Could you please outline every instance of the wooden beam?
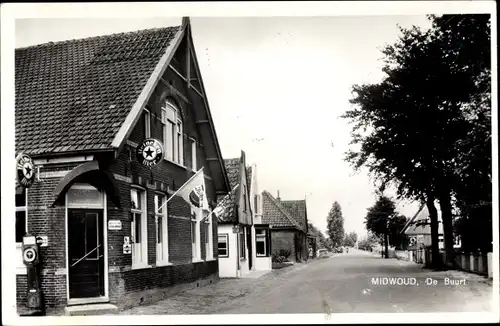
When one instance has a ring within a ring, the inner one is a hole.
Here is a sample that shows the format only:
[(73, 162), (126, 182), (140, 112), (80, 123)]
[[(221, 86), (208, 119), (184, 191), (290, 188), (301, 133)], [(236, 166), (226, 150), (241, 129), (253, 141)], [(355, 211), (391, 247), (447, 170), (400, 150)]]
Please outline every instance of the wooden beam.
[(206, 158), (207, 161), (219, 161), (219, 159), (218, 158), (214, 158), (210, 157), (211, 158)]
[(209, 120), (196, 120), (196, 123), (199, 124), (205, 123), (209, 123)]
[[(189, 37), (186, 37), (186, 56), (187, 54), (186, 63), (187, 81), (188, 87), (192, 86), (191, 85), (191, 71), (190, 67), (191, 63), (191, 53), (190, 49), (191, 45), (189, 41)], [(190, 32), (190, 28), (188, 28), (187, 33), (188, 35)]]
[(189, 104), (190, 104), (190, 101), (178, 90), (172, 85), (170, 84), (162, 78), (160, 80), (164, 86), (170, 89), (174, 94), (180, 98), (185, 102)]
[(186, 76), (185, 78), (180, 72), (179, 72), (171, 65), (169, 64), (168, 68), (169, 68), (180, 77), (183, 81), (187, 82)]

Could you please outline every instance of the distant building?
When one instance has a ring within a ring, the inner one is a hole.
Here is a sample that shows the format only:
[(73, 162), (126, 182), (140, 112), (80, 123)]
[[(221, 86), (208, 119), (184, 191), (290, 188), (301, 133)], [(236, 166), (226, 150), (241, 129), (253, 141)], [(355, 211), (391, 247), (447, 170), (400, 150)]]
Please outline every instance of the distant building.
[[(401, 232), (405, 234), (409, 237), (409, 248), (407, 249), (413, 250), (431, 246), (431, 232), (429, 212), (426, 205), (422, 204), (419, 208), (415, 215), (408, 221), (404, 227)], [(439, 249), (444, 249), (443, 227), (441, 215), (438, 209), (438, 234), (439, 244), (438, 242)]]
[(273, 253), (282, 249), (291, 251), (289, 260), (298, 262), (309, 259), (308, 239), (307, 236), (308, 230), (306, 200), (294, 200), (282, 201), (280, 197), (274, 198), (269, 192), (263, 190), (262, 195), (263, 210), (262, 219), (263, 223), (268, 224), (271, 229), (271, 245)]

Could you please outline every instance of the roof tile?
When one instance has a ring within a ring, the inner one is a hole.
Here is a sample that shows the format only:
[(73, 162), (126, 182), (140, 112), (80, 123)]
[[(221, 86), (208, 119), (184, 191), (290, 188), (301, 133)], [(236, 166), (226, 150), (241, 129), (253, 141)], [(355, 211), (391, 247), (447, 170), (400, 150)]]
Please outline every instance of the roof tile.
[[(23, 151), (27, 153), (36, 154), (84, 149), (110, 148), (112, 140), (127, 116), (159, 60), (181, 27), (177, 26), (124, 33), (38, 45), (15, 50), (15, 128), (16, 152)], [(92, 141), (81, 143), (89, 134), (93, 135)]]

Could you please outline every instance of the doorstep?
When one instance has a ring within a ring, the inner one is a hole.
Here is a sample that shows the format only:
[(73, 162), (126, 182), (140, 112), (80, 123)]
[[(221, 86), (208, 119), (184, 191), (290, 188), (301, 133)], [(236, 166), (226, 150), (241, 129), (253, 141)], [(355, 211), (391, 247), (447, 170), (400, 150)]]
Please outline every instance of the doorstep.
[(241, 277), (242, 278), (259, 278), (264, 275), (271, 272), (271, 270), (254, 270), (243, 274)]
[(97, 303), (95, 304), (89, 304), (70, 306), (65, 307), (64, 311), (66, 316), (77, 316), (98, 315), (112, 315), (117, 314), (118, 310), (117, 306), (107, 303)]

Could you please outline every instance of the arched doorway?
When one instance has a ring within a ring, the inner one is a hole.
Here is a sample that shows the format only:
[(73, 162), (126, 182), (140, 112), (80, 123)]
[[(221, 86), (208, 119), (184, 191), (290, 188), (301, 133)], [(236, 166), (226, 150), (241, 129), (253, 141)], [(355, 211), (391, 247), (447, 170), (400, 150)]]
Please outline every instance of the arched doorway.
[(106, 194), (89, 184), (75, 183), (66, 191), (66, 237), (68, 297), (69, 301), (76, 299), (107, 297), (107, 236), (106, 229)]

